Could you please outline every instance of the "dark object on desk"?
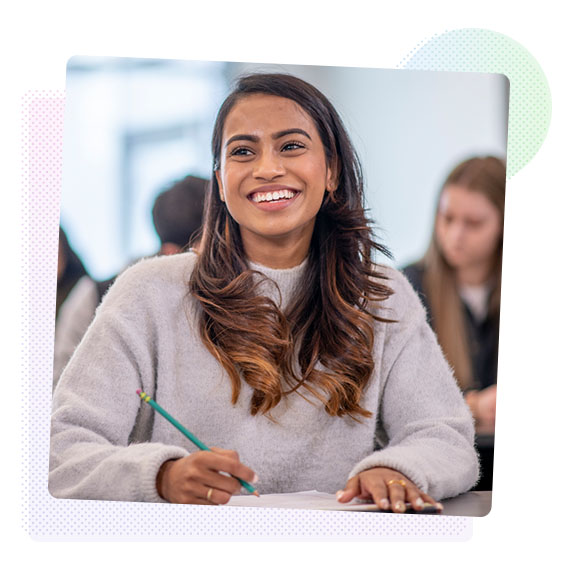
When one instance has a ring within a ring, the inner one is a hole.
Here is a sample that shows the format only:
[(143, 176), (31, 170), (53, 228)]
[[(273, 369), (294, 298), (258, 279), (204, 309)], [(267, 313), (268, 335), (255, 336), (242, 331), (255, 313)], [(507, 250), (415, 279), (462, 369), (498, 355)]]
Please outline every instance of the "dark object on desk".
[[(439, 514), (438, 509), (433, 505), (429, 503), (425, 503), (423, 508), (421, 510), (417, 510), (412, 507), (411, 503), (406, 503), (406, 508), (405, 512), (400, 514)], [(389, 513), (395, 514), (391, 509), (386, 510), (378, 509), (378, 512)]]
[(472, 490), (477, 491), (492, 491), (493, 479), (494, 449), (494, 433), (478, 433), (477, 431), (475, 445), (480, 458), (481, 470), (481, 477), (475, 486)]
[(409, 504), (411, 503), (406, 503), (406, 509), (405, 514), (439, 514), (439, 510), (433, 505), (426, 503), (421, 510), (416, 510)]

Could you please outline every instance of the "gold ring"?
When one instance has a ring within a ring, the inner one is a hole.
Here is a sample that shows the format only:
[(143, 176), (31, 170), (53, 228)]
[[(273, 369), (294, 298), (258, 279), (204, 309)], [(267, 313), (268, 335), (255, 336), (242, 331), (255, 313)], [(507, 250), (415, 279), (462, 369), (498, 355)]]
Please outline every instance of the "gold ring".
[(389, 486), (393, 484), (398, 484), (405, 488), (407, 487), (407, 483), (402, 479), (390, 479), (392, 480), (388, 481), (387, 486)]
[(209, 502), (211, 501), (211, 498), (213, 491), (212, 487), (211, 489), (210, 487), (207, 493), (207, 497), (206, 497)]

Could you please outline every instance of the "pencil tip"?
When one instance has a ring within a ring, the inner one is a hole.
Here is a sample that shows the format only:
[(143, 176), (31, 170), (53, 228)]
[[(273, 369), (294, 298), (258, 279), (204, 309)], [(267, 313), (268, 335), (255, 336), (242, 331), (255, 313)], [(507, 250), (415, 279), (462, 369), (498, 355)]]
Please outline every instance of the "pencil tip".
[(137, 389), (139, 390), (136, 390), (136, 392), (139, 396), (141, 392), (141, 389)]
[(258, 497), (260, 497), (260, 493), (259, 495), (258, 491), (254, 491), (253, 494)]

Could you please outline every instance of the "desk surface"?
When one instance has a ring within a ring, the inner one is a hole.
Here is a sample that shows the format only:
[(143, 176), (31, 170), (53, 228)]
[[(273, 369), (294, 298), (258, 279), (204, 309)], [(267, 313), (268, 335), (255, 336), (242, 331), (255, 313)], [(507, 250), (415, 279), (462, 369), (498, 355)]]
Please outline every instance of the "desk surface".
[(441, 500), (444, 508), (442, 514), (452, 516), (464, 516), (473, 517), (484, 516), (488, 514), (491, 508), (492, 498), (492, 491), (471, 491), (451, 499)]
[[(306, 509), (311, 510), (360, 511), (379, 512), (379, 510), (373, 503), (357, 504), (350, 503), (346, 505), (338, 503), (334, 494), (312, 491), (302, 491), (297, 493), (273, 494), (268, 494), (257, 497), (250, 495), (234, 495), (229, 501), (228, 506), (270, 508)], [(492, 491), (471, 491), (454, 498), (441, 500), (444, 508), (442, 515), (472, 517), (485, 516), (491, 508)]]

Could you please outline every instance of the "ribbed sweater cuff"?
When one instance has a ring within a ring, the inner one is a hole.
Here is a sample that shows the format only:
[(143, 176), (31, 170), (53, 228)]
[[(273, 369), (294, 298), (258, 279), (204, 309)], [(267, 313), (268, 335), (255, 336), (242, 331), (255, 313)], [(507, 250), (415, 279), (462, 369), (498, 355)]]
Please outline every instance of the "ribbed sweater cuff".
[(171, 459), (178, 459), (187, 456), (188, 452), (183, 448), (171, 446), (161, 446), (155, 453), (150, 455), (145, 460), (141, 470), (140, 492), (137, 496), (143, 497), (141, 500), (148, 502), (163, 503), (167, 502), (159, 496), (156, 486), (156, 480), (159, 470), (163, 463)]

